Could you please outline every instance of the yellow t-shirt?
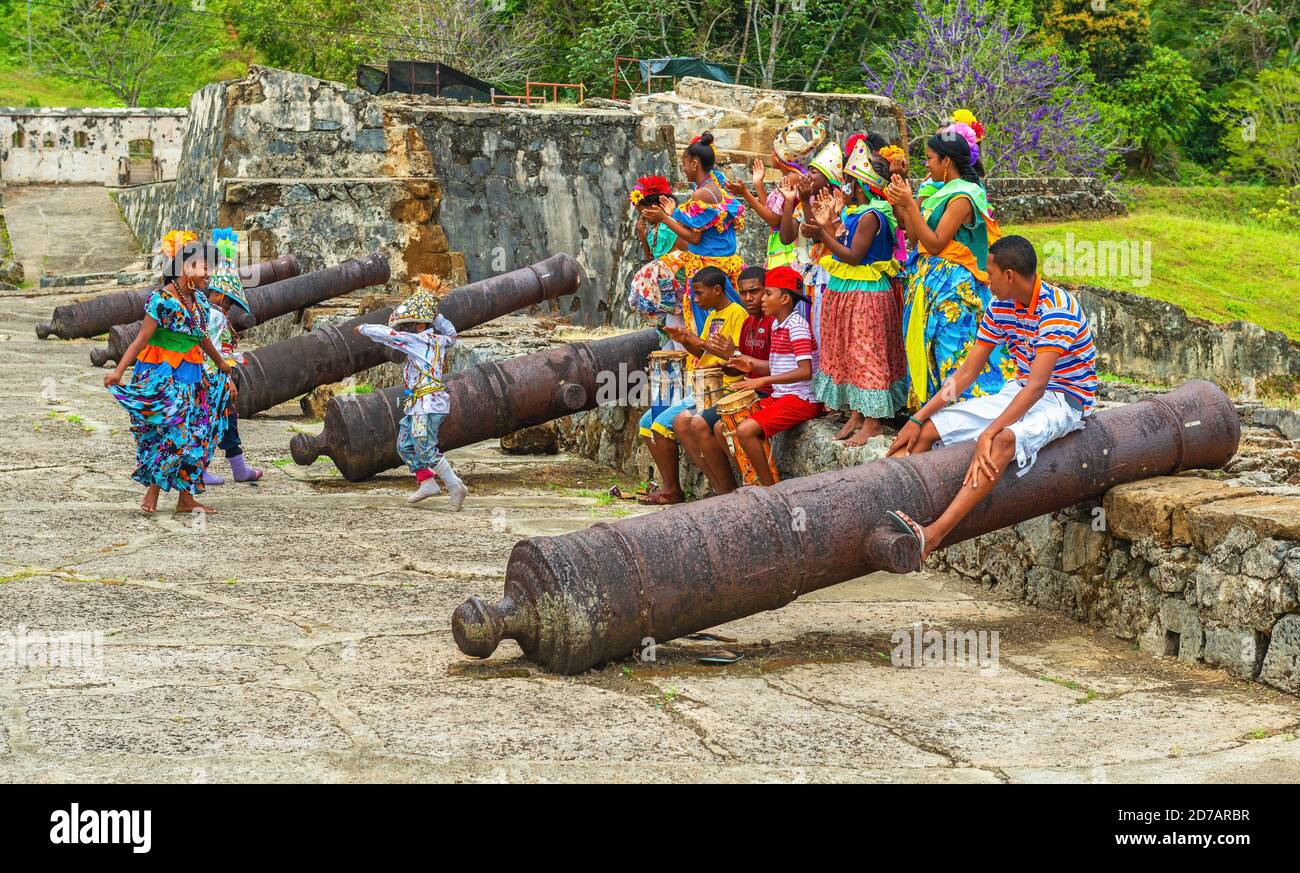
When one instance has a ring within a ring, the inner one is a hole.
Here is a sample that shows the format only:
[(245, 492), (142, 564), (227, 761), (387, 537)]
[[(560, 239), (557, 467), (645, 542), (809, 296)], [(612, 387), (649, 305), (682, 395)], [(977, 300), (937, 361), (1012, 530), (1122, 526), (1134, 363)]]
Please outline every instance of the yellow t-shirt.
[[(711, 311), (705, 322), (702, 340), (720, 334), (729, 337), (734, 345), (740, 345), (742, 327), (749, 315), (744, 307), (730, 301), (723, 309)], [(698, 368), (723, 367), (726, 362), (721, 358), (707, 352), (697, 359), (688, 355), (687, 366), (688, 371)], [(724, 384), (730, 384), (740, 380), (744, 376), (724, 374)]]

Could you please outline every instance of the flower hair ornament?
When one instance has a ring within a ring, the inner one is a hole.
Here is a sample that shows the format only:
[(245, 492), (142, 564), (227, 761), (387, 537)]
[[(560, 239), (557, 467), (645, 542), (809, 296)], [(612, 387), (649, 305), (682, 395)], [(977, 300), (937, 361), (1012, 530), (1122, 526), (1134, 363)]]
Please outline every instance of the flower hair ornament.
[(956, 122), (940, 130), (940, 135), (946, 137), (961, 136), (968, 144), (972, 164), (979, 159), (980, 151), (978, 144), (979, 139), (975, 130), (968, 124), (964, 122)]
[(906, 161), (907, 156), (905, 151), (901, 147), (894, 145), (887, 145), (879, 151), (880, 156), (892, 164), (896, 160), (901, 160)]
[(672, 196), (671, 185), (665, 177), (659, 176), (643, 176), (638, 178), (637, 182), (629, 194), (629, 200), (633, 205), (638, 204), (647, 197), (656, 199), (661, 196)]
[(165, 235), (160, 244), (160, 251), (166, 258), (171, 259), (175, 258), (177, 254), (187, 243), (198, 240), (198, 236), (194, 232), (186, 230), (172, 230)]
[(973, 112), (967, 109), (958, 109), (952, 115), (952, 122), (968, 125), (976, 135), (976, 142), (982, 141), (985, 135), (985, 130), (983, 126), (977, 119)]

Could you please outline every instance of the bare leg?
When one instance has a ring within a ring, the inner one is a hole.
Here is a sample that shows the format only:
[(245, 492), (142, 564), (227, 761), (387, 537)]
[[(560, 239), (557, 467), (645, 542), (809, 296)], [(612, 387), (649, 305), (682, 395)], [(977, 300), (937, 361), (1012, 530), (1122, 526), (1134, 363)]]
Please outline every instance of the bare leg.
[(729, 449), (727, 439), (723, 433), (723, 424), (720, 420), (708, 435), (707, 439), (702, 442), (702, 449), (708, 461), (715, 471), (717, 476), (717, 481), (710, 480), (717, 494), (731, 493), (738, 487), (732, 471)]
[(680, 503), (685, 499), (681, 489), (678, 465), (678, 447), (675, 440), (665, 437), (661, 434), (655, 433), (647, 441), (648, 448), (663, 480), (662, 486), (655, 492), (643, 498), (641, 502), (655, 505)]
[(762, 428), (750, 418), (740, 423), (737, 430), (736, 439), (739, 444), (738, 449), (745, 451), (753, 466), (760, 483), (765, 486), (770, 486), (774, 484), (774, 479), (767, 463)]
[(878, 419), (861, 416), (861, 423), (856, 433), (844, 441), (845, 445), (855, 447), (865, 445), (870, 438), (883, 432), (883, 425)]
[(160, 488), (156, 485), (152, 485), (147, 488), (141, 506), (142, 513), (154, 513), (156, 509)]
[(1002, 430), (994, 440), (992, 452), (996, 471), (996, 476), (979, 475), (974, 485), (964, 485), (947, 509), (933, 522), (924, 528), (926, 546), (922, 559), (939, 546), (957, 525), (989, 494), (1005, 471), (1015, 453), (1015, 434), (1009, 430)]
[(192, 494), (184, 491), (179, 491), (175, 512), (180, 513), (188, 513), (196, 511), (206, 513), (216, 513), (217, 510), (197, 502)]
[(719, 448), (706, 420), (701, 416), (685, 413), (674, 421), (674, 430), (691, 459), (704, 473), (715, 493), (719, 494), (731, 492), (735, 487), (726, 453)]
[(846, 439), (863, 425), (863, 416), (860, 412), (852, 412), (844, 426), (837, 433), (834, 438), (837, 441)]

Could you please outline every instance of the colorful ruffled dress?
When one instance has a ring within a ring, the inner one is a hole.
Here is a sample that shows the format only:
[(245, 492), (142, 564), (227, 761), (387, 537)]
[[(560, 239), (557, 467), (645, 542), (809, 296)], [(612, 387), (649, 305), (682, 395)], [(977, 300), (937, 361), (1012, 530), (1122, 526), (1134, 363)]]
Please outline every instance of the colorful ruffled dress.
[[(973, 205), (973, 220), (961, 226), (952, 242), (941, 253), (930, 253), (922, 245), (910, 256), (906, 270), (907, 284), (903, 326), (909, 383), (908, 408), (917, 409), (938, 392), (947, 378), (959, 367), (973, 347), (980, 321), (991, 300), (986, 263), (989, 242), (1000, 238), (1000, 230), (991, 215), (983, 187), (957, 178), (935, 189), (921, 206), (922, 216), (930, 228), (936, 231), (948, 205), (956, 198), (967, 198)], [(997, 393), (1015, 373), (1014, 363), (1000, 346), (961, 399)]]
[(717, 203), (706, 203), (692, 198), (673, 212), (674, 219), (686, 227), (702, 230), (699, 242), (688, 244), (686, 251), (676, 250), (668, 252), (661, 260), (682, 276), (686, 286), (682, 310), (685, 326), (698, 335), (710, 310), (695, 306), (690, 293), (689, 278), (705, 266), (716, 266), (728, 277), (727, 294), (734, 303), (741, 303), (735, 289), (745, 265), (737, 251), (736, 231), (744, 226), (744, 203), (725, 191), (726, 180), (720, 171), (714, 170), (712, 175), (722, 193), (722, 200)]
[(900, 315), (891, 280), (901, 272), (895, 256), (896, 228), (893, 213), (887, 202), (874, 198), (867, 203), (847, 207), (841, 214), (843, 230), (838, 240), (849, 248), (863, 218), (874, 213), (879, 227), (860, 265), (850, 265), (829, 254), (819, 262), (828, 275), (820, 310), (820, 364), (812, 385), (817, 399), (831, 409), (859, 412), (870, 418), (892, 418), (907, 399), (906, 361), (902, 344)]
[(203, 367), (204, 354), (199, 344), (207, 335), (210, 306), (203, 292), (195, 290), (193, 306), (188, 309), (168, 287), (154, 293), (146, 306), (146, 315), (159, 323), (152, 336), (138, 355), (130, 384), (113, 386), (109, 390), (127, 412), (137, 445), (137, 468), (131, 478), (143, 485), (198, 494), (203, 492), (202, 475), (226, 429), (225, 411), (230, 397), (227, 377), (219, 372), (208, 374)]

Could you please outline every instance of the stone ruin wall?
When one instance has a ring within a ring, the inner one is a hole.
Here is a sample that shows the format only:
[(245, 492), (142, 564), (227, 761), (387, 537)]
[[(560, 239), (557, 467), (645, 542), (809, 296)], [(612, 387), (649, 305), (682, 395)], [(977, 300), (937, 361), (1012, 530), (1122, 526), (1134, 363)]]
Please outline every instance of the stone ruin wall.
[(120, 161), (128, 157), (130, 142), (137, 140), (149, 140), (163, 180), (175, 177), (182, 152), (182, 138), (187, 123), (185, 110), (145, 108), (63, 109), (48, 108), (28, 109), (7, 108), (0, 111), (0, 182), (11, 184), (93, 184), (113, 186), (121, 184)]

